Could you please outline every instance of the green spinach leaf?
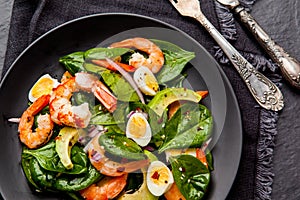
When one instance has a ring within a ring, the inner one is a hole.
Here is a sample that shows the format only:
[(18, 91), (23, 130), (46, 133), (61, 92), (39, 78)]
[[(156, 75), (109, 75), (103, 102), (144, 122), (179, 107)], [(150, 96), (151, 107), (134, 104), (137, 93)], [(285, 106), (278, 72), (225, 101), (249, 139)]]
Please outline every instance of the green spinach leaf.
[(214, 165), (213, 167), (214, 162), (212, 153), (208, 150), (205, 151), (206, 155), (206, 161), (207, 159), (208, 169), (211, 171), (215, 170), (214, 169)]
[(170, 158), (171, 161), (172, 171), (176, 185), (177, 185), (180, 191), (186, 199), (193, 200), (198, 200), (203, 198), (207, 190), (210, 180), (210, 172), (203, 163), (193, 156), (189, 155), (182, 155)]
[(105, 150), (115, 156), (117, 156), (123, 158), (131, 159), (136, 160), (140, 160), (145, 159), (145, 154), (144, 156), (143, 151), (139, 145), (124, 135), (111, 133), (107, 133), (102, 135), (99, 137), (99, 142), (101, 146), (104, 146)]
[(38, 161), (33, 156), (33, 158), (29, 160), (29, 166), (32, 180), (36, 183), (41, 190), (47, 191), (51, 190), (55, 191), (53, 185), (53, 179), (54, 181), (57, 174), (56, 172), (48, 171), (45, 170), (40, 166)]
[(61, 191), (78, 191), (83, 189), (87, 187), (93, 183), (98, 182), (103, 176), (103, 175), (99, 173), (97, 169), (95, 169), (90, 163), (87, 167), (87, 172), (82, 174), (76, 175), (68, 175), (64, 174), (58, 177), (55, 181), (54, 188)]
[(185, 103), (177, 111), (173, 117), (167, 122), (165, 128), (158, 134), (164, 139), (162, 145), (159, 149), (159, 153), (160, 153), (168, 149), (175, 148), (200, 147), (204, 141), (208, 139), (211, 133), (213, 121), (210, 111), (203, 105), (199, 104), (191, 103)]
[(194, 52), (191, 52), (184, 50), (176, 45), (172, 43), (165, 41), (153, 39), (150, 40), (153, 42), (161, 48), (164, 54), (165, 60), (164, 66), (162, 68), (158, 74), (157, 79), (160, 84), (161, 84), (165, 83), (174, 79), (180, 75), (183, 69), (189, 61), (193, 59), (195, 56)]
[(96, 115), (92, 116), (91, 121), (90, 119), (90, 124), (99, 125), (114, 125), (122, 123), (124, 123), (124, 121), (119, 121), (119, 120), (114, 118), (114, 116), (110, 113), (102, 112), (98, 112)]
[(84, 52), (75, 52), (68, 55), (64, 56), (59, 59), (59, 62), (64, 66), (67, 71), (73, 75), (78, 72), (81, 71), (85, 71), (84, 66), (83, 68), (84, 58)]
[(87, 62), (86, 61), (83, 65), (86, 71), (91, 72), (97, 74), (101, 74), (102, 72), (107, 70), (107, 68), (101, 67), (92, 63)]
[(115, 73), (109, 70), (107, 70), (101, 73), (101, 75), (104, 81), (117, 97), (119, 99), (118, 100), (126, 102), (139, 101), (139, 98), (137, 94), (130, 84), (124, 79), (122, 75)]
[(87, 60), (99, 59), (102, 60), (108, 58), (115, 58), (124, 54), (130, 51), (131, 51), (131, 49), (125, 48), (94, 48), (87, 50), (84, 54), (84, 58)]
[(23, 154), (22, 156), (21, 163), (23, 171), (26, 177), (28, 182), (38, 191), (42, 190), (41, 189), (40, 187), (33, 179), (31, 171), (31, 167), (30, 163), (32, 159), (33, 159), (35, 158), (31, 156), (26, 154)]
[(128, 105), (127, 103), (118, 103), (117, 107), (119, 108), (112, 113), (109, 112), (105, 109), (99, 108), (99, 106), (98, 105), (94, 107), (94, 113), (90, 121), (90, 124), (101, 125), (108, 125), (106, 126), (113, 125), (120, 125), (124, 124), (126, 120), (126, 116), (125, 111)]
[(85, 173), (87, 169), (86, 167), (88, 162), (88, 159), (85, 153), (81, 148), (77, 146), (73, 146), (72, 150), (71, 151), (71, 159), (74, 165), (72, 169), (71, 170), (67, 170), (63, 165), (61, 162), (59, 157), (55, 149), (55, 141), (50, 141), (49, 143), (42, 147), (41, 148), (32, 150), (28, 149), (24, 149), (22, 153), (24, 155), (26, 154), (35, 157), (36, 159), (43, 168), (50, 171), (69, 174), (78, 174)]
[(124, 79), (122, 75), (119, 74), (107, 69), (103, 69), (103, 68), (93, 64), (89, 63), (84, 65), (87, 71), (98, 74), (103, 80), (105, 83), (112, 91), (120, 101), (128, 102), (139, 101), (139, 98), (137, 94), (130, 84)]
[(34, 158), (32, 158), (29, 163), (30, 171), (32, 179), (38, 186), (40, 188), (43, 190), (50, 191), (63, 191), (72, 192), (81, 190), (96, 182), (102, 178), (102, 176), (93, 166), (89, 164), (87, 167), (86, 173), (73, 175), (60, 173), (46, 170), (40, 166), (39, 162)]

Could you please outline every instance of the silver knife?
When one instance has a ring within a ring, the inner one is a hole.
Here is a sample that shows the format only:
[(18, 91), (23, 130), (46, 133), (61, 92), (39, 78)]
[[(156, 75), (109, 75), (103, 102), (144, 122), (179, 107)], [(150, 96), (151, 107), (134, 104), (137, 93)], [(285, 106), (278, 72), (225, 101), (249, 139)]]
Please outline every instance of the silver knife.
[(230, 9), (236, 14), (249, 30), (250, 30), (257, 40), (266, 51), (275, 63), (277, 63), (281, 70), (283, 76), (295, 89), (300, 89), (300, 65), (298, 61), (294, 58), (289, 55), (283, 48), (274, 42), (271, 38), (262, 28), (256, 21), (245, 9), (238, 0), (215, 0), (226, 6)]

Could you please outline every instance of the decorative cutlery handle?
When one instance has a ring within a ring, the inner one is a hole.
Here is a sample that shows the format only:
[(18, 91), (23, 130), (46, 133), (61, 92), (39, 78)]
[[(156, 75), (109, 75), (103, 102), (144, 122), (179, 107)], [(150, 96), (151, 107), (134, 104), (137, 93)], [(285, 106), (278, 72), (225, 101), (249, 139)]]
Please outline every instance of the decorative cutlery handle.
[(219, 45), (232, 63), (237, 70), (243, 80), (256, 101), (264, 108), (270, 110), (278, 111), (282, 109), (284, 105), (282, 93), (276, 85), (266, 77), (255, 69), (218, 31), (210, 22), (204, 15), (194, 16), (207, 30)]
[(274, 62), (276, 62), (279, 66), (281, 70), (283, 75), (289, 83), (293, 86), (298, 89), (300, 89), (300, 65), (298, 61), (294, 58), (289, 55), (285, 50), (274, 42), (271, 38), (261, 27), (251, 15), (245, 10), (243, 6), (238, 5), (238, 6), (234, 8), (234, 12), (239, 15), (240, 19), (253, 34), (258, 41), (261, 45), (267, 52)]

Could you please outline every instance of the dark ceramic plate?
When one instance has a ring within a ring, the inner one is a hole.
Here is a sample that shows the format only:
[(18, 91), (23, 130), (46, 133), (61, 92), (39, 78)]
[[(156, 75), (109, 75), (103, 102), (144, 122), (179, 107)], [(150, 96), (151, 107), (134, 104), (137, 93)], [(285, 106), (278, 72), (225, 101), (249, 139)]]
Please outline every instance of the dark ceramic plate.
[[(58, 197), (37, 195), (32, 192), (28, 185), (20, 165), (21, 147), (18, 136), (17, 125), (7, 122), (8, 118), (20, 116), (27, 106), (27, 94), (33, 83), (43, 74), (48, 73), (57, 78), (61, 77), (63, 69), (58, 62), (59, 57), (75, 51), (83, 51), (101, 44), (105, 45), (111, 42), (135, 36), (165, 40), (174, 43), (182, 48), (196, 53), (196, 58), (191, 61), (187, 70), (188, 77), (185, 86), (198, 90), (209, 89), (209, 96), (202, 101), (211, 111), (214, 118), (213, 140), (210, 145), (214, 158), (214, 165), (215, 169), (212, 174), (212, 180), (207, 199), (225, 199), (232, 185), (238, 169), (240, 159), (242, 143), (242, 129), (240, 113), (236, 98), (228, 80), (216, 62), (204, 48), (189, 36), (178, 29), (163, 22), (143, 16), (131, 14), (117, 14), (113, 13), (88, 16), (64, 24), (52, 30), (38, 39), (23, 52), (13, 64), (1, 83), (0, 94), (0, 144), (2, 152), (0, 156), (0, 190), (4, 199), (59, 199)], [(104, 31), (101, 27), (106, 27)]]

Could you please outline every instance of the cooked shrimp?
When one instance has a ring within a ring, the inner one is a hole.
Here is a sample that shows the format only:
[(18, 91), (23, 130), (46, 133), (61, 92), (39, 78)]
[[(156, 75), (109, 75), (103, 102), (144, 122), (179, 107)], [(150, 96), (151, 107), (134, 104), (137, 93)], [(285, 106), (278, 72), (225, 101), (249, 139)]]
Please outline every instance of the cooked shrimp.
[(64, 124), (68, 126), (80, 128), (84, 128), (88, 126), (91, 116), (89, 109), (88, 103), (84, 103), (78, 106), (72, 106), (70, 100), (73, 93), (82, 90), (89, 92), (93, 92), (97, 99), (111, 112), (116, 109), (117, 100), (110, 92), (103, 83), (100, 82), (96, 76), (86, 73), (77, 73), (75, 77), (68, 78), (64, 82), (54, 89), (50, 101), (50, 109), (51, 119), (56, 123), (60, 125)]
[(85, 199), (90, 200), (106, 200), (115, 198), (125, 187), (126, 186), (127, 174), (117, 177), (106, 177), (101, 180), (96, 184), (92, 184), (92, 185), (85, 189), (80, 191), (81, 196)]
[(148, 159), (138, 161), (134, 161), (126, 163), (121, 163), (115, 162), (106, 157), (104, 147), (100, 146), (98, 140), (100, 134), (96, 136), (88, 143), (87, 148), (87, 152), (91, 162), (94, 167), (101, 173), (108, 176), (120, 176), (128, 173), (133, 172), (146, 166), (150, 163)]
[(201, 148), (196, 148), (196, 159), (197, 157), (199, 161), (200, 160), (206, 167), (207, 168), (208, 168), (208, 164), (205, 153)]
[(61, 78), (60, 82), (63, 83), (67, 81), (69, 79), (73, 77), (71, 73), (67, 71), (65, 71)]
[(78, 106), (72, 106), (70, 100), (71, 97), (73, 93), (74, 92), (78, 91), (75, 84), (75, 78), (73, 77), (67, 80), (56, 88), (53, 91), (50, 101), (50, 107), (49, 105), (51, 118), (56, 124), (63, 125), (63, 124), (68, 126), (80, 128), (85, 128), (88, 124), (90, 120), (91, 114), (87, 103), (84, 103)]
[(138, 53), (134, 53), (129, 61), (129, 65), (131, 65), (137, 68), (141, 66), (144, 66), (149, 68), (153, 73), (157, 73), (160, 70), (164, 63), (164, 56), (162, 50), (155, 44), (149, 40), (144, 38), (140, 38), (139, 37), (135, 38), (132, 38), (111, 44), (110, 47), (117, 48), (115, 47), (126, 48), (135, 48), (142, 51), (147, 53), (150, 57), (146, 58), (142, 55)]
[(92, 92), (95, 96), (105, 107), (109, 112), (113, 112), (116, 108), (117, 104), (117, 99), (101, 81), (95, 76), (91, 74), (83, 72), (79, 72), (75, 76), (76, 87), (80, 89), (88, 92)]
[(187, 199), (183, 196), (178, 187), (176, 184), (177, 183), (173, 183), (171, 187), (164, 195), (164, 197), (168, 200), (185, 200)]
[(49, 114), (39, 115), (37, 118), (37, 127), (34, 132), (32, 129), (34, 122), (34, 116), (38, 114), (44, 107), (48, 105), (50, 97), (50, 95), (43, 95), (33, 102), (33, 104), (29, 107), (27, 109), (22, 115), (20, 119), (18, 130), (19, 130), (19, 135), (21, 142), (25, 144), (28, 148), (35, 148), (47, 142), (51, 136), (54, 123), (52, 122)]

